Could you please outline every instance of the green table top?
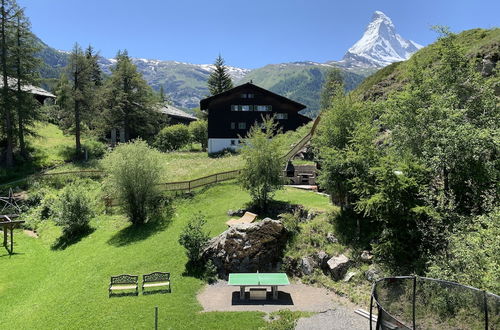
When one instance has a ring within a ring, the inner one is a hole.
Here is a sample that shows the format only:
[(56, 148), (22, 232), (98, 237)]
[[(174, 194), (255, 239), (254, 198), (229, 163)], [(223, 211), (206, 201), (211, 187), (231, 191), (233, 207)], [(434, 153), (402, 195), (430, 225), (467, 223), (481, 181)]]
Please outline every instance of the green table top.
[(247, 286), (270, 285), (290, 285), (287, 275), (284, 273), (233, 273), (229, 275), (229, 280), (228, 285), (241, 286)]

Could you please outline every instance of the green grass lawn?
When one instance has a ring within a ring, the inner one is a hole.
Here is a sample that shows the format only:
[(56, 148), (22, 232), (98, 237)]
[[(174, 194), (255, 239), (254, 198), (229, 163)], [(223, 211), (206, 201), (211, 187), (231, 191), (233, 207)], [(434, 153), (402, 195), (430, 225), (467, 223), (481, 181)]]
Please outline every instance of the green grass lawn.
[[(182, 248), (177, 242), (181, 230), (194, 212), (202, 212), (207, 218), (207, 229), (212, 237), (226, 229), (227, 210), (242, 208), (250, 200), (249, 195), (233, 183), (225, 183), (202, 189), (192, 197), (179, 198), (174, 201), (175, 211), (172, 220), (164, 229), (146, 225), (139, 229), (131, 228), (122, 215), (104, 215), (93, 220), (94, 232), (64, 250), (52, 250), (51, 246), (60, 234), (60, 229), (48, 221), (41, 226), (39, 239), (30, 238), (17, 229), (15, 243), (15, 255), (9, 257), (4, 249), (0, 250), (0, 309), (2, 313), (0, 326), (9, 329), (74, 329), (78, 328), (107, 329), (135, 329), (152, 328), (154, 324), (154, 307), (159, 306), (159, 324), (161, 329), (254, 329), (267, 326), (260, 312), (222, 312), (201, 313), (201, 308), (196, 299), (196, 294), (205, 282), (184, 274), (187, 259)], [(172, 275), (172, 293), (108, 298), (109, 276), (123, 273), (142, 275), (153, 271), (169, 271)], [(276, 199), (325, 210), (330, 207), (326, 197), (307, 191), (287, 189), (277, 193)]]

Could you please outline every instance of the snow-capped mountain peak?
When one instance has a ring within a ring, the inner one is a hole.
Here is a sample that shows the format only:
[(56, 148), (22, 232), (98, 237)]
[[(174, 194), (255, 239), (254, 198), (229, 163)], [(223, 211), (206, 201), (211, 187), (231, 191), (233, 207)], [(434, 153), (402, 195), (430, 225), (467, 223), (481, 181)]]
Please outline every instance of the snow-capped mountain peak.
[(361, 39), (356, 42), (347, 52), (341, 62), (346, 66), (373, 67), (382, 67), (392, 63), (406, 60), (422, 46), (410, 40), (404, 38), (396, 32), (395, 26), (390, 18), (381, 11), (375, 11), (370, 22), (367, 27)]

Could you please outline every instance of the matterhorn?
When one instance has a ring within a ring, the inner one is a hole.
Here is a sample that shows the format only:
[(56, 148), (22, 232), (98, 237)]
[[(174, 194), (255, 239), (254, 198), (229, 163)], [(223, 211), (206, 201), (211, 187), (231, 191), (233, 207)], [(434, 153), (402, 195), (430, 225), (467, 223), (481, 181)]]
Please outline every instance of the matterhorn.
[(382, 67), (392, 63), (406, 60), (422, 46), (415, 42), (404, 38), (397, 33), (394, 25), (391, 19), (381, 11), (375, 11), (371, 21), (368, 25), (362, 38), (358, 41), (348, 50), (339, 64), (345, 67)]

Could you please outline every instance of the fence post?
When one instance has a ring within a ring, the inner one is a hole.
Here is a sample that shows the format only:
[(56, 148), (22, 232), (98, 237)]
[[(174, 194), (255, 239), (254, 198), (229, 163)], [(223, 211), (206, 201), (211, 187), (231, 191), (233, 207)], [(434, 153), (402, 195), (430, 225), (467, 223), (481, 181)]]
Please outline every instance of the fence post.
[(155, 306), (155, 330), (158, 330), (158, 308), (159, 307)]
[(485, 330), (488, 330), (489, 323), (488, 318), (488, 311), (487, 298), (486, 291), (483, 290), (483, 298), (484, 304), (485, 322)]
[(372, 287), (372, 290), (370, 300), (370, 312), (369, 316), (370, 330), (372, 330), (372, 316), (373, 300), (373, 294), (375, 283), (374, 283)]
[(188, 181), (188, 190), (190, 193), (191, 189), (191, 181)]
[(415, 313), (416, 307), (416, 290), (417, 276), (414, 276), (413, 283), (413, 295), (412, 310), (413, 320), (412, 318), (413, 324), (413, 329), (416, 329), (416, 317)]

